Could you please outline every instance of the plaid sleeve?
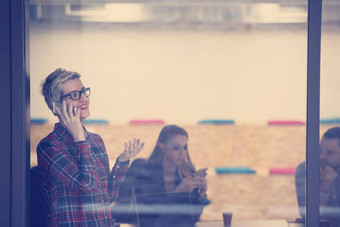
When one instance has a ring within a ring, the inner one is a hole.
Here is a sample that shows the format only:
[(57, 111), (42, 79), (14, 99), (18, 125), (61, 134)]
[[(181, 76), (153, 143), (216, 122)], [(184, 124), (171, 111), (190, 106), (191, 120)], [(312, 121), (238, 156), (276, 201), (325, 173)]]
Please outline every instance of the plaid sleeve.
[(127, 172), (129, 165), (130, 161), (122, 162), (118, 162), (118, 160), (116, 160), (116, 162), (113, 168), (112, 169), (109, 181), (109, 191), (110, 201), (112, 202), (118, 198), (120, 186), (123, 181), (124, 181), (126, 172)]
[[(88, 143), (85, 141), (76, 142), (73, 148), (67, 147), (63, 143), (57, 144), (53, 144), (48, 141), (46, 142), (42, 142), (38, 145), (37, 149), (39, 160), (39, 164), (49, 175), (57, 180), (62, 183), (69, 186), (69, 187), (83, 191), (93, 192), (97, 190), (99, 182), (100, 182), (99, 178), (96, 174), (94, 161), (91, 155), (91, 149)], [(77, 157), (75, 158), (70, 156), (70, 149), (76, 149)]]

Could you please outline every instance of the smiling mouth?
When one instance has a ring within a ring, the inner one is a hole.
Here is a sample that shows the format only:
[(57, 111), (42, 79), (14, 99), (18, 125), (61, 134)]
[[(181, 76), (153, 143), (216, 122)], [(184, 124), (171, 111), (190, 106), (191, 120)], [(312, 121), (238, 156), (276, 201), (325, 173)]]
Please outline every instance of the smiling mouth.
[(84, 106), (80, 106), (79, 109), (83, 110), (81, 109), (87, 109), (88, 106), (86, 105), (82, 105)]

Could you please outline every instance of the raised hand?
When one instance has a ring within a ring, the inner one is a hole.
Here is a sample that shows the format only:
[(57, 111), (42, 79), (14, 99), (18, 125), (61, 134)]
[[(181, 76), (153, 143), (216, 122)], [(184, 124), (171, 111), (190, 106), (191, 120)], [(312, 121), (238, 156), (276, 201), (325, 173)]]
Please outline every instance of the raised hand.
[(57, 107), (55, 108), (58, 115), (59, 121), (71, 134), (72, 135), (75, 142), (81, 141), (85, 140), (84, 130), (82, 126), (82, 124), (80, 120), (80, 110), (77, 110), (75, 114), (73, 110), (74, 108), (73, 104), (71, 102), (68, 106), (64, 100), (62, 103), (62, 110), (61, 110)]
[(119, 155), (118, 160), (119, 162), (123, 162), (127, 161), (136, 156), (137, 156), (144, 147), (144, 142), (141, 143), (141, 140), (139, 139), (134, 138), (133, 140), (129, 140), (129, 142), (124, 144), (125, 148), (123, 152)]

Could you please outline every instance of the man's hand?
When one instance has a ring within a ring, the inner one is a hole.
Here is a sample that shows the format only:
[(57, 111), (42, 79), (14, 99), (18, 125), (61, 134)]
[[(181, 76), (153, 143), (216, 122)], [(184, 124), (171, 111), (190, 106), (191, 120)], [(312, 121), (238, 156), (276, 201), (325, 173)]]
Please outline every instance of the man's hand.
[(338, 175), (336, 171), (331, 167), (329, 166), (323, 167), (325, 168), (320, 167), (320, 190), (324, 192), (328, 192), (328, 190), (331, 184), (334, 182)]
[(144, 147), (144, 142), (141, 143), (140, 139), (138, 139), (134, 138), (133, 140), (129, 140), (129, 142), (124, 144), (125, 148), (123, 152), (119, 155), (118, 160), (120, 162), (125, 162), (138, 155), (140, 152)]

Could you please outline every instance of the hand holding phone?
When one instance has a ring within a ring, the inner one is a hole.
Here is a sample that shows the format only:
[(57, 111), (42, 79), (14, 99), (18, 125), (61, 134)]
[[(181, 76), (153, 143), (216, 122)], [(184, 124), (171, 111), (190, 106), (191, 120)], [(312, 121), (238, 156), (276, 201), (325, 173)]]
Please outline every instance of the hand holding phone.
[(56, 110), (56, 107), (58, 107), (61, 112), (62, 110), (62, 103), (58, 102), (53, 102), (52, 111), (55, 116), (59, 115), (58, 114)]
[(202, 168), (198, 170), (197, 170), (195, 174), (193, 175), (196, 176), (200, 176), (204, 177), (208, 174), (206, 172), (208, 168)]
[[(58, 102), (53, 102), (52, 109), (53, 114), (56, 116), (59, 114), (57, 112), (56, 109), (57, 106), (62, 113), (62, 103)], [(73, 115), (75, 116), (77, 112), (78, 108), (77, 107), (73, 107)]]
[(70, 132), (75, 142), (81, 141), (85, 140), (85, 136), (84, 131), (81, 120), (80, 119), (80, 112), (78, 112), (78, 108), (74, 107), (72, 103), (66, 104), (65, 100), (64, 102), (58, 104), (57, 102), (54, 103), (52, 108), (54, 113), (58, 115), (59, 121), (60, 124)]

